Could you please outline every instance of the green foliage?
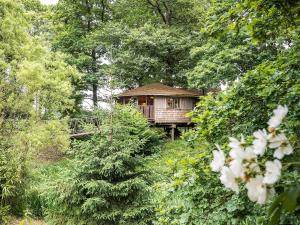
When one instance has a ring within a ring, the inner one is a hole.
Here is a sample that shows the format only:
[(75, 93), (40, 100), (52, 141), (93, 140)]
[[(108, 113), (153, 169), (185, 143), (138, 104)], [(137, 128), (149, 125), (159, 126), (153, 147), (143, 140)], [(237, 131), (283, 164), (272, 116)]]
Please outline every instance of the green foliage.
[[(54, 37), (53, 44), (54, 48), (67, 54), (69, 64), (74, 65), (83, 75), (82, 80), (74, 80), (73, 84), (77, 91), (88, 90), (93, 90), (93, 102), (95, 107), (97, 104), (97, 93), (99, 80), (103, 79), (103, 75), (100, 70), (100, 62), (107, 51), (99, 39), (97, 34), (102, 27), (110, 18), (111, 10), (110, 11), (111, 1), (107, 0), (100, 1), (100, 0), (79, 1), (67, 0), (61, 0), (54, 8), (52, 16)], [(75, 98), (77, 109), (78, 111), (83, 97), (80, 93), (75, 92), (73, 97)]]
[[(299, 130), (300, 126), (299, 122), (300, 114), (299, 95), (300, 91), (299, 87), (299, 50), (297, 44), (293, 48), (289, 48), (282, 52), (276, 60), (268, 60), (248, 72), (230, 88), (216, 96), (210, 95), (202, 98), (193, 114), (193, 121), (197, 124), (197, 128), (187, 139), (192, 142), (195, 141), (205, 142), (209, 144), (209, 149), (214, 148), (214, 143), (222, 144), (227, 143), (228, 137), (243, 134), (249, 135), (256, 130), (264, 128), (272, 111), (278, 104), (287, 105), (289, 109), (289, 113), (284, 123), (285, 132), (289, 135), (290, 140), (295, 149), (295, 153), (284, 160), (284, 164), (288, 165), (282, 175), (280, 182), (276, 187), (276, 191), (280, 197), (274, 202), (270, 212), (270, 218), (271, 224), (298, 224), (299, 220), (298, 208), (293, 206), (299, 205), (296, 199), (297, 192), (287, 190), (295, 190), (299, 181), (299, 171), (294, 163), (299, 161), (299, 139), (300, 135)], [(246, 206), (250, 209), (240, 211), (239, 215), (247, 214), (252, 219), (262, 217), (265, 224), (270, 219), (264, 215), (264, 211), (253, 211), (257, 206), (247, 203), (240, 204), (236, 201), (232, 206), (241, 209)], [(224, 190), (219, 193), (229, 202), (229, 198), (225, 195)], [(294, 200), (288, 197), (292, 192)], [(205, 185), (201, 182), (200, 186)]]
[(256, 218), (257, 214), (264, 208), (256, 206), (241, 194), (237, 196), (226, 190), (220, 185), (218, 177), (211, 173), (209, 165), (212, 156), (207, 151), (207, 146), (203, 145), (198, 145), (193, 148), (188, 147), (186, 142), (183, 140), (172, 143), (167, 143), (161, 152), (162, 156), (157, 157), (150, 165), (160, 164), (156, 167), (157, 173), (164, 174), (158, 182), (154, 185), (154, 190), (156, 194), (154, 200), (156, 204), (156, 215), (154, 223), (158, 225), (169, 224), (179, 225), (218, 224), (242, 224), (247, 221), (251, 221), (251, 224), (259, 223), (266, 216), (263, 214)]
[(182, 28), (167, 28), (162, 25), (155, 25), (147, 23), (138, 28), (127, 29), (128, 31), (119, 39), (122, 43), (121, 47), (114, 52), (115, 60), (113, 67), (113, 72), (117, 78), (124, 81), (126, 87), (131, 87), (135, 84), (141, 85), (153, 82), (161, 82), (171, 85), (175, 85), (186, 86), (186, 78), (185, 73), (186, 69), (190, 67), (189, 51), (193, 42), (197, 35), (186, 36)]
[[(172, 166), (177, 163), (177, 159), (186, 158), (195, 154), (195, 150), (190, 148), (184, 140), (174, 140), (176, 141), (166, 142), (162, 145), (161, 149), (153, 154), (146, 163), (146, 167), (150, 169), (151, 169), (154, 174), (154, 177), (157, 178), (157, 182), (163, 181), (167, 178), (173, 174)], [(182, 150), (185, 149), (184, 151)]]
[(218, 24), (222, 26), (225, 33), (228, 29), (233, 29), (237, 30), (245, 28), (249, 33), (253, 42), (256, 43), (278, 43), (278, 37), (286, 41), (286, 44), (293, 42), (292, 36), (299, 25), (299, 14), (300, 6), (299, 1), (285, 0), (281, 1), (275, 0), (268, 0), (264, 1), (256, 0), (233, 1), (228, 1), (229, 3), (236, 3), (219, 19)]
[(60, 121), (59, 119), (63, 118), (67, 110), (71, 110), (72, 106), (72, 101), (68, 98), (72, 92), (72, 88), (69, 81), (77, 75), (75, 69), (64, 63), (64, 58), (61, 54), (50, 52), (47, 44), (38, 37), (34, 36), (30, 33), (31, 24), (29, 24), (33, 15), (27, 11), (28, 1), (24, 5), (22, 1), (16, 1), (0, 0), (0, 7), (0, 109), (0, 166), (1, 170), (0, 181), (1, 214), (0, 222), (3, 222), (5, 214), (9, 212), (20, 214), (24, 208), (23, 204), (24, 190), (27, 179), (27, 164), (31, 157), (39, 151), (48, 148), (53, 147), (62, 150), (67, 148), (69, 141), (67, 136), (68, 130), (66, 121)]
[(240, 32), (238, 35), (229, 33), (224, 36), (217, 39), (213, 38), (208, 38), (207, 42), (199, 47), (194, 47), (191, 51), (192, 60), (196, 61), (196, 66), (191, 69), (188, 73), (188, 80), (191, 87), (198, 88), (203, 88), (220, 87), (221, 84), (230, 84), (236, 79), (241, 77), (249, 70), (253, 68), (264, 60), (274, 58), (274, 48), (267, 48), (260, 46), (254, 46), (249, 37), (245, 32)]
[(201, 88), (220, 87), (221, 84), (227, 84), (231, 85), (235, 80), (244, 76), (248, 71), (253, 69), (265, 61), (276, 59), (277, 56), (285, 52), (286, 48), (295, 46), (298, 41), (297, 33), (299, 33), (299, 3), (292, 1), (276, 1), (244, 0), (243, 1), (229, 0), (225, 1), (217, 0), (212, 2), (204, 20), (204, 26), (202, 27), (201, 34), (202, 41), (200, 46), (194, 46), (191, 51), (191, 56), (194, 61), (196, 66), (191, 68), (188, 72), (189, 86), (196, 88)]
[(114, 12), (116, 15), (114, 27), (109, 34), (117, 37), (109, 43), (113, 43), (113, 72), (117, 78), (121, 80), (125, 83), (125, 87), (132, 87), (136, 85), (141, 85), (153, 82), (162, 82), (171, 86), (175, 85), (183, 87), (187, 85), (186, 71), (191, 67), (192, 62), (189, 56), (189, 52), (193, 45), (199, 42), (198, 28), (197, 26), (201, 19), (199, 14), (204, 12), (208, 5), (206, 1), (168, 1), (164, 0), (160, 1), (155, 1), (151, 0), (147, 1), (134, 1), (122, 0), (116, 2)]
[[(269, 225), (275, 225), (280, 223), (280, 220), (283, 221), (288, 217), (293, 217), (294, 215), (290, 213), (292, 213), (296, 211), (298, 211), (297, 208), (300, 196), (300, 189), (299, 185), (295, 185), (284, 191), (272, 204), (269, 210), (270, 220)], [(286, 210), (287, 214), (286, 212), (282, 219), (282, 217), (281, 217), (283, 209), (284, 210)], [(299, 218), (295, 218), (295, 222), (297, 219), (299, 222)]]
[[(107, 77), (108, 73), (111, 74), (127, 88), (152, 82), (163, 82), (170, 85), (187, 86), (186, 71), (191, 67), (189, 52), (193, 45), (199, 42), (198, 25), (203, 21), (202, 16), (209, 5), (207, 1), (197, 0), (190, 1), (184, 0), (169, 1), (165, 0), (159, 1), (145, 1), (131, 0), (107, 1), (93, 0), (77, 2), (69, 0), (63, 0), (54, 8), (52, 20), (54, 25), (54, 48), (69, 54), (68, 60), (71, 65), (75, 65), (84, 75), (82, 81), (73, 83), (77, 90), (93, 90), (93, 99), (95, 104), (97, 88), (103, 86), (102, 81)], [(111, 63), (107, 72), (106, 65), (100, 64), (104, 59), (108, 59)], [(83, 96), (79, 94), (76, 98), (78, 104)]]
[(277, 104), (287, 105), (290, 111), (286, 125), (290, 133), (296, 137), (291, 137), (297, 147), (297, 137), (299, 137), (299, 123), (298, 119), (300, 114), (299, 108), (299, 83), (298, 74), (299, 68), (298, 63), (299, 53), (298, 49), (288, 49), (286, 53), (276, 60), (272, 61), (266, 62), (257, 67), (253, 70), (248, 72), (244, 77), (231, 88), (215, 97), (211, 95), (203, 98), (198, 104), (197, 109), (193, 112), (194, 120), (201, 128), (196, 133), (197, 137), (211, 143), (217, 142), (224, 143), (227, 137), (243, 133), (248, 134), (252, 133), (254, 130), (263, 128), (271, 113)]
[(66, 175), (65, 170), (71, 170), (73, 165), (71, 160), (67, 159), (64, 159), (57, 162), (53, 162), (49, 164), (38, 164), (32, 165), (28, 177), (29, 182), (26, 189), (24, 194), (25, 202), (26, 209), (30, 212), (32, 216), (38, 218), (42, 218), (46, 216), (46, 212), (48, 207), (48, 202), (50, 202), (52, 196), (48, 194), (49, 186), (53, 185), (53, 182), (57, 181), (57, 177), (61, 178)]
[(148, 224), (151, 219), (153, 206), (151, 206), (149, 198), (150, 183), (151, 183), (149, 172), (144, 167), (145, 156), (153, 151), (153, 147), (157, 145), (159, 137), (155, 131), (150, 129), (147, 120), (138, 112), (134, 108), (117, 106), (107, 115), (106, 119), (95, 134), (94, 133), (90, 139), (78, 142), (74, 144), (74, 160), (72, 160), (72, 168), (68, 170), (61, 176), (59, 180), (55, 180), (50, 186), (53, 187), (43, 195), (48, 195), (48, 207), (46, 211), (48, 224), (106, 224)]

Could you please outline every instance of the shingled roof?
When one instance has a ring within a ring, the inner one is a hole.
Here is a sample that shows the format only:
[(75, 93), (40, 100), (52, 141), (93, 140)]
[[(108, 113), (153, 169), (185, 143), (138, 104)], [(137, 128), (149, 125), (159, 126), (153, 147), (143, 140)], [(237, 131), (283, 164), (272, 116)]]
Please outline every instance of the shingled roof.
[(138, 87), (134, 89), (126, 91), (120, 94), (119, 97), (123, 97), (140, 96), (145, 96), (149, 95), (154, 96), (172, 96), (191, 97), (197, 97), (204, 94), (200, 93), (202, 92), (192, 90), (188, 90), (180, 88), (176, 88), (161, 84), (162, 83), (155, 83), (153, 84), (146, 85), (144, 86)]

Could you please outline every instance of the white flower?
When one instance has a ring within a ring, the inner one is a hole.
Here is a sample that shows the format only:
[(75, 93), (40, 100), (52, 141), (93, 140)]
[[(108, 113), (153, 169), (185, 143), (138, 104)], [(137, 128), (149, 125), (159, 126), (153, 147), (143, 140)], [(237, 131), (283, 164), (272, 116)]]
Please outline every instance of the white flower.
[(274, 184), (279, 178), (281, 174), (281, 167), (282, 169), (281, 162), (277, 159), (273, 161), (267, 161), (265, 165), (266, 165), (266, 172), (264, 177), (263, 182), (267, 184)]
[(236, 178), (242, 178), (243, 180), (244, 176), (244, 169), (243, 165), (242, 160), (237, 159), (230, 161), (230, 165), (229, 167), (232, 172)]
[(281, 159), (285, 156), (283, 155), (289, 155), (293, 153), (293, 149), (291, 145), (288, 143), (282, 145), (276, 149), (273, 156), (276, 158)]
[(288, 107), (286, 105), (284, 106), (279, 105), (273, 112), (274, 114), (270, 119), (268, 122), (269, 128), (277, 128), (281, 123), (283, 118), (287, 115), (288, 111)]
[(268, 136), (266, 131), (264, 130), (259, 130), (255, 132), (254, 131), (253, 135), (255, 138), (255, 140), (253, 142), (253, 152), (258, 155), (263, 155), (266, 149)]
[(263, 182), (263, 177), (260, 175), (259, 175), (254, 178), (251, 178), (247, 184), (246, 182), (246, 187), (248, 191), (248, 196), (251, 201), (256, 202), (260, 204), (264, 204), (266, 202), (267, 198), (267, 188), (265, 184)]
[(237, 184), (236, 179), (231, 169), (227, 167), (223, 167), (221, 171), (221, 174), (220, 179), (222, 183), (226, 187), (238, 193), (239, 191), (238, 182)]
[(258, 163), (256, 162), (251, 162), (251, 164), (250, 162), (247, 168), (247, 170), (250, 172), (248, 173), (253, 173), (251, 174), (255, 173), (258, 174), (256, 173), (260, 173), (260, 168)]
[(292, 147), (289, 143), (285, 135), (286, 134), (281, 133), (280, 134), (275, 136), (271, 136), (269, 139), (270, 144), (269, 145), (270, 148), (276, 148), (275, 152), (274, 153), (274, 157), (279, 158), (277, 159), (281, 159), (285, 156), (283, 155), (289, 155), (293, 152), (293, 148)]
[(241, 140), (242, 141), (240, 141), (235, 138), (231, 137), (229, 138), (230, 142), (229, 143), (229, 147), (232, 149), (229, 154), (233, 159), (238, 159), (243, 158), (244, 153), (244, 149), (245, 141), (243, 135)]
[(232, 150), (231, 153), (234, 159), (230, 162), (230, 166), (229, 167), (236, 178), (240, 178), (245, 179), (245, 174), (251, 174), (254, 172), (260, 172), (259, 167), (257, 163), (257, 156), (254, 154), (252, 146), (248, 147), (247, 146), (245, 150)]
[(212, 171), (217, 172), (221, 170), (221, 169), (224, 165), (225, 161), (225, 157), (224, 153), (217, 144), (218, 151), (216, 150), (213, 151), (214, 158), (210, 165), (212, 169)]
[(250, 146), (246, 148), (244, 152), (243, 159), (245, 159), (249, 161), (254, 160), (252, 159), (256, 160), (257, 158), (256, 154), (254, 154), (254, 150), (252, 146)]
[(255, 174), (260, 172), (260, 168), (257, 162), (257, 155), (255, 154), (252, 146), (250, 146), (245, 149), (245, 151), (243, 161), (244, 170), (248, 177), (247, 179), (249, 179), (249, 175), (253, 176)]
[(269, 138), (269, 143), (270, 141), (269, 147), (272, 148), (277, 148), (281, 146), (283, 144), (287, 142), (287, 138), (286, 138), (285, 134), (281, 133), (275, 136), (272, 136), (272, 134)]

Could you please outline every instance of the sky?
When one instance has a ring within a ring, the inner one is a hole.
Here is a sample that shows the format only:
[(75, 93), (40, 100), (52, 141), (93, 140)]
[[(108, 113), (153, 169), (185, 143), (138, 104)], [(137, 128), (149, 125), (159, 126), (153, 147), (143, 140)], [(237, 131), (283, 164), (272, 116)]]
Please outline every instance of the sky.
[(40, 0), (42, 4), (50, 5), (51, 4), (55, 4), (59, 1), (57, 0)]

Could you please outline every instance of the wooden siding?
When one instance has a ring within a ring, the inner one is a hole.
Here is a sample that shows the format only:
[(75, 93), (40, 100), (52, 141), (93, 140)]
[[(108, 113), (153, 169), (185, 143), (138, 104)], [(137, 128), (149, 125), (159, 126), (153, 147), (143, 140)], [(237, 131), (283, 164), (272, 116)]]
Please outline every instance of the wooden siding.
[(194, 102), (195, 100), (191, 98), (180, 98), (180, 108), (183, 109), (189, 109), (190, 111), (192, 110), (194, 106)]
[(189, 98), (185, 97), (180, 98), (180, 109), (167, 109), (167, 97), (155, 97), (154, 101), (155, 113), (154, 117), (155, 121), (155, 123), (186, 123), (190, 122), (190, 118), (186, 116), (186, 113), (190, 112), (193, 108), (195, 100), (193, 98)]
[(156, 109), (155, 114), (155, 123), (186, 123), (190, 122), (190, 118), (186, 117), (186, 115), (185, 114), (192, 110), (186, 110), (168, 109)]
[(154, 102), (155, 109), (165, 109), (167, 108), (166, 101), (166, 97), (155, 97)]

